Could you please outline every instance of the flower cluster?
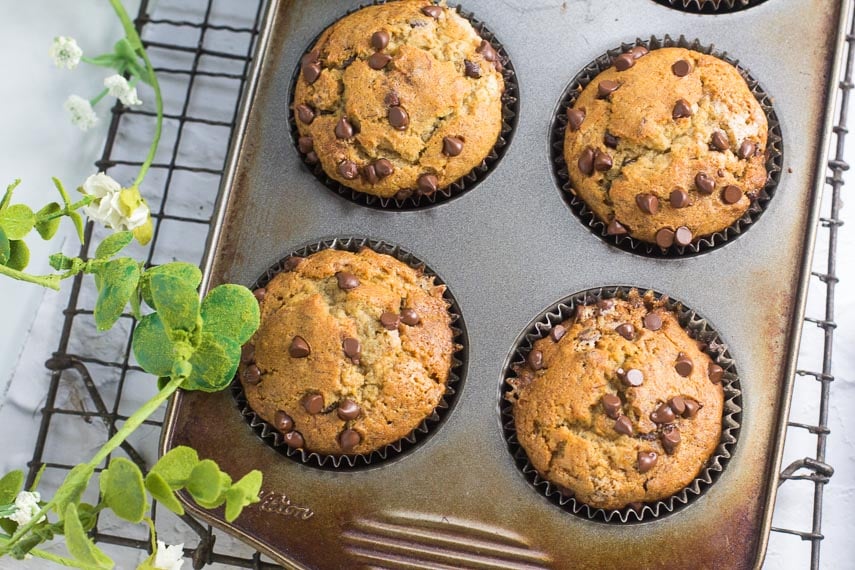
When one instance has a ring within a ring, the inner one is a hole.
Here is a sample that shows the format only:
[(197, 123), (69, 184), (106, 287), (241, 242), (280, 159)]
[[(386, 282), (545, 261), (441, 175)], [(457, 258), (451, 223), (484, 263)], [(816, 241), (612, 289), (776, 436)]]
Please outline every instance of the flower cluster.
[[(15, 512), (2, 518), (7, 518), (20, 525), (24, 525), (28, 523), (38, 514), (41, 509), (39, 504), (40, 498), (40, 494), (36, 492), (21, 491), (17, 496), (14, 504), (16, 509)], [(46, 517), (42, 516), (37, 522), (41, 522)]]

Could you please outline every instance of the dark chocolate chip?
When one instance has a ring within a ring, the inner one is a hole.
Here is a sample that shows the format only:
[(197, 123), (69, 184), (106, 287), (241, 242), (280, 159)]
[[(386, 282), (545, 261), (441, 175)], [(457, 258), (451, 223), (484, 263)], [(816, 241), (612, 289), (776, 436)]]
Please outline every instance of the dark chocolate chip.
[(627, 229), (619, 222), (615, 219), (612, 219), (609, 223), (606, 229), (607, 235), (624, 235), (628, 233)]
[(623, 53), (615, 58), (613, 61), (613, 64), (617, 71), (625, 71), (631, 68), (635, 63), (635, 57), (630, 53)]
[(313, 109), (307, 105), (303, 104), (300, 104), (295, 107), (298, 119), (305, 124), (311, 124), (315, 117), (315, 113)]
[(595, 155), (594, 151), (591, 147), (587, 147), (582, 152), (578, 160), (578, 167), (582, 173), (589, 176), (593, 174), (594, 170), (594, 159)]
[(266, 296), (266, 289), (264, 288), (258, 288), (253, 291), (253, 294), (256, 299), (259, 303), (263, 301)]
[(346, 452), (352, 451), (362, 440), (361, 435), (356, 431), (352, 429), (346, 429), (339, 434), (338, 441), (341, 448)]
[(600, 299), (597, 303), (597, 307), (602, 311), (607, 311), (613, 308), (615, 304), (614, 299), (606, 298), (608, 299)]
[(320, 51), (316, 49), (311, 51), (304, 54), (301, 58), (301, 65), (307, 65), (319, 61), (320, 55)]
[(400, 105), (400, 101), (398, 95), (393, 92), (389, 92), (384, 98), (384, 103), (388, 106), (395, 107)]
[(359, 286), (360, 282), (358, 278), (353, 274), (349, 272), (344, 271), (340, 271), (335, 274), (337, 281), (338, 287), (343, 290), (350, 290), (355, 288)]
[(648, 452), (639, 451), (637, 455), (638, 469), (639, 473), (644, 473), (652, 469), (657, 463), (658, 457), (657, 453), (652, 451)]
[(554, 326), (551, 330), (549, 335), (551, 339), (555, 342), (559, 342), (563, 337), (566, 333), (566, 328), (562, 325), (558, 325)]
[(302, 398), (301, 403), (306, 412), (312, 415), (320, 413), (324, 408), (324, 400), (323, 395), (316, 393), (310, 393), (312, 394), (307, 394)]
[(438, 178), (432, 174), (422, 174), (417, 180), (417, 184), (419, 192), (424, 195), (430, 195), (437, 191), (438, 187)]
[(478, 48), (476, 48), (476, 52), (481, 54), (485, 60), (491, 62), (495, 62), (499, 60), (498, 54), (490, 43), (486, 40), (482, 40)]
[(311, 349), (306, 340), (300, 336), (294, 336), (289, 347), (289, 355), (293, 358), (304, 358), (310, 355)]
[(362, 172), (363, 176), (367, 182), (373, 185), (379, 182), (379, 178), (376, 172), (376, 169), (372, 163), (363, 167)]
[(650, 312), (643, 319), (643, 324), (645, 328), (649, 330), (656, 331), (660, 330), (662, 326), (662, 320), (660, 316), (655, 313)]
[(608, 132), (605, 132), (603, 141), (606, 146), (613, 149), (616, 149), (619, 143), (619, 138), (613, 135)]
[(693, 235), (691, 231), (688, 227), (684, 226), (680, 226), (675, 230), (674, 235), (674, 240), (676, 244), (683, 247), (687, 246), (691, 243), (693, 239)]
[(645, 193), (636, 195), (636, 204), (641, 211), (647, 214), (653, 215), (657, 213), (659, 209), (659, 199), (651, 194)]
[(638, 369), (628, 369), (622, 376), (622, 380), (627, 386), (637, 387), (642, 385), (644, 380), (643, 373)]
[(531, 350), (525, 359), (529, 367), (536, 371), (543, 368), (543, 355), (541, 351), (537, 350)]
[(476, 62), (465, 59), (464, 62), (464, 72), (467, 77), (474, 78), (480, 78), (482, 73), (480, 65)]
[(410, 189), (401, 189), (394, 195), (394, 199), (398, 201), (402, 201), (407, 199), (411, 197), (414, 191)]
[(613, 92), (619, 89), (621, 85), (619, 82), (612, 80), (604, 80), (599, 82), (597, 90), (597, 97), (601, 99), (605, 99), (609, 97)]
[(307, 164), (313, 165), (318, 163), (319, 159), (317, 155), (313, 150), (305, 155), (305, 160)]
[(692, 117), (693, 113), (691, 106), (687, 100), (680, 98), (675, 104), (672, 113), (672, 118), (675, 120), (682, 118)]
[(686, 207), (690, 205), (690, 202), (688, 193), (680, 188), (676, 188), (671, 191), (669, 198), (671, 207), (677, 209)]
[(693, 364), (692, 360), (688, 356), (683, 353), (680, 353), (675, 363), (674, 367), (676, 371), (679, 375), (683, 377), (687, 377), (691, 375), (693, 368)]
[(594, 166), (595, 170), (602, 172), (608, 171), (612, 167), (613, 163), (612, 157), (608, 154), (597, 149), (595, 153), (594, 162)]
[(635, 59), (638, 59), (650, 52), (645, 46), (638, 45), (630, 49), (628, 53), (632, 54)]
[(619, 397), (613, 394), (604, 394), (601, 399), (601, 403), (605, 413), (609, 418), (616, 419), (620, 416), (620, 412), (622, 407), (622, 403)]
[(671, 68), (673, 74), (679, 77), (684, 77), (690, 73), (692, 68), (690, 63), (685, 60), (679, 60), (673, 64)]
[(720, 131), (715, 131), (711, 138), (711, 144), (716, 150), (723, 151), (728, 150), (730, 146), (727, 136), (724, 132)]
[(698, 402), (690, 399), (685, 399), (685, 411), (681, 414), (685, 418), (690, 419), (694, 418), (697, 414), (701, 406)]
[(672, 426), (672, 429), (662, 432), (661, 437), (661, 443), (666, 453), (670, 455), (674, 453), (681, 440), (680, 433), (676, 426)]
[(357, 403), (349, 398), (340, 403), (337, 409), (337, 414), (340, 419), (347, 421), (356, 419), (361, 414), (361, 409)]
[(667, 403), (662, 403), (649, 415), (652, 422), (659, 424), (666, 424), (673, 423), (676, 418), (674, 412)]
[(625, 339), (630, 341), (634, 340), (635, 334), (635, 327), (630, 323), (624, 323), (617, 326), (615, 329), (616, 332)]
[(380, 322), (383, 327), (388, 330), (397, 330), (400, 320), (399, 316), (397, 314), (390, 312), (383, 312), (380, 317)]
[(567, 117), (568, 121), (568, 125), (572, 131), (578, 131), (580, 127), (585, 120), (586, 114), (585, 110), (581, 109), (568, 108), (566, 112)]
[(709, 379), (715, 384), (719, 384), (722, 382), (724, 371), (722, 367), (714, 363), (710, 363), (708, 367), (708, 371)]
[(351, 359), (354, 363), (358, 362), (361, 352), (361, 344), (357, 339), (350, 337), (343, 339), (342, 345), (345, 356)]
[(359, 172), (358, 166), (353, 162), (349, 160), (344, 160), (338, 165), (337, 169), (340, 176), (347, 180), (353, 180), (358, 176)]
[(253, 344), (245, 344), (241, 349), (241, 355), (240, 359), (241, 363), (248, 364), (255, 362), (255, 348)]
[(464, 146), (464, 141), (458, 137), (447, 136), (443, 138), (443, 144), (442, 153), (449, 157), (455, 157), (461, 154)]
[(258, 384), (261, 380), (261, 371), (255, 364), (251, 364), (244, 369), (242, 377), (243, 381), (247, 384), (254, 385)]
[(355, 132), (353, 126), (346, 117), (342, 117), (338, 122), (334, 130), (335, 135), (339, 139), (347, 139), (353, 137)]
[(665, 249), (669, 248), (673, 245), (675, 236), (674, 231), (668, 228), (660, 228), (655, 235), (655, 240), (657, 244), (660, 248)]
[(615, 422), (614, 427), (615, 431), (623, 435), (632, 436), (634, 432), (631, 420), (626, 416), (619, 416)]
[(317, 80), (321, 73), (321, 66), (317, 61), (312, 63), (302, 65), (302, 75), (305, 81), (309, 84), (313, 84)]
[(283, 437), (284, 441), (288, 447), (293, 449), (302, 448), (304, 445), (304, 439), (300, 432), (296, 431), (291, 431), (284, 434)]
[(729, 205), (738, 203), (742, 197), (743, 193), (740, 187), (733, 185), (728, 185), (722, 190), (721, 198), (724, 203)]
[(306, 154), (313, 150), (313, 136), (301, 136), (298, 140), (298, 148), (301, 153)]
[(694, 181), (698, 191), (704, 194), (711, 194), (714, 190), (715, 186), (715, 182), (713, 178), (707, 174), (703, 172), (698, 172), (695, 177)]
[(686, 401), (680, 396), (675, 396), (669, 400), (669, 405), (676, 415), (681, 416), (685, 413), (686, 407)]
[(398, 130), (405, 130), (409, 124), (409, 116), (405, 109), (399, 106), (395, 106), (390, 108), (387, 114), (387, 117), (392, 127)]
[(409, 326), (417, 326), (420, 322), (420, 317), (414, 309), (410, 308), (402, 309), (400, 316), (402, 323)]
[(376, 52), (368, 58), (368, 64), (370, 68), (376, 70), (380, 70), (386, 67), (386, 66), (393, 58), (389, 55), (381, 52)]
[(438, 20), (440, 16), (443, 12), (443, 8), (440, 6), (430, 5), (432, 6), (427, 6), (422, 8), (421, 10), (425, 15)]
[(384, 30), (380, 30), (372, 34), (371, 40), (371, 44), (374, 49), (378, 51), (382, 50), (386, 48), (390, 40), (390, 34)]
[(741, 159), (747, 159), (751, 157), (755, 154), (756, 148), (756, 144), (749, 140), (744, 140), (740, 145), (737, 156)]
[(292, 430), (294, 425), (293, 419), (286, 412), (282, 410), (278, 410), (274, 416), (274, 426), (278, 430), (283, 433), (288, 432)]
[(374, 162), (375, 171), (380, 179), (384, 178), (390, 175), (394, 172), (394, 167), (391, 162), (387, 159), (380, 159)]

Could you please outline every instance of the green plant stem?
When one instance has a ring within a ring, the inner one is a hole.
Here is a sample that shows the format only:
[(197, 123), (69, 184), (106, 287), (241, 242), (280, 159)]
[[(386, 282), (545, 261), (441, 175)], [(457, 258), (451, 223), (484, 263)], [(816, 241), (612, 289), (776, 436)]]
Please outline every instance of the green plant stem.
[(120, 0), (109, 0), (123, 26), (127, 38), (140, 54), (145, 63), (150, 82), (155, 94), (156, 108), (157, 115), (155, 133), (147, 156), (134, 182), (133, 186), (139, 187), (145, 178), (146, 174), (154, 159), (161, 137), (163, 117), (163, 104), (160, 86), (151, 62), (132, 21)]
[(48, 215), (36, 216), (35, 221), (36, 224), (42, 222), (48, 221), (53, 219), (62, 217), (68, 214), (69, 212), (77, 210), (88, 205), (96, 199), (96, 198), (90, 195), (85, 195), (81, 200), (67, 206), (61, 210)]
[[(32, 556), (44, 559), (68, 567), (79, 567), (79, 563), (73, 560), (42, 550), (33, 548), (29, 552)], [(0, 535), (0, 545), (4, 545), (12, 538), (5, 535)]]
[(0, 264), (0, 275), (5, 275), (11, 278), (21, 281), (35, 284), (55, 290), (60, 290), (60, 282), (64, 277), (56, 274), (50, 275), (32, 275), (8, 267)]
[(90, 101), (90, 105), (94, 107), (95, 106), (108, 94), (109, 90), (106, 88), (100, 92), (93, 98)]

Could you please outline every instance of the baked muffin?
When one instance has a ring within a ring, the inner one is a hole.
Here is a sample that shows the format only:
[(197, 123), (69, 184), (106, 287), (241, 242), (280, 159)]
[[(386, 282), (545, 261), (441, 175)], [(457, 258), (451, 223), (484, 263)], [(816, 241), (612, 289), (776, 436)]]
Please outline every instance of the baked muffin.
[(745, 213), (766, 182), (767, 120), (763, 110), (736, 67), (710, 55), (675, 47), (647, 51), (643, 46), (637, 46), (615, 58), (612, 66), (598, 75), (582, 91), (572, 107), (568, 109), (563, 151), (573, 191), (607, 226), (608, 235), (625, 235), (667, 249), (673, 245), (685, 246), (700, 238), (727, 229)]
[(434, 279), (392, 257), (366, 248), (357, 253), (328, 249), (303, 258), (289, 258), (284, 272), (277, 274), (264, 289), (257, 290), (261, 312), (261, 326), (244, 350), (239, 376), (249, 405), (256, 414), (283, 433), (286, 445), (323, 454), (365, 454), (402, 439), (429, 417), (445, 393), (455, 348), (447, 304), (443, 297), (445, 286), (434, 284)]
[(628, 505), (667, 499), (688, 485), (702, 470), (720, 442), (724, 397), (721, 383), (723, 372), (678, 323), (677, 318), (649, 293), (642, 297), (633, 289), (626, 300), (609, 299), (578, 308), (575, 317), (553, 327), (549, 335), (535, 342), (516, 378), (508, 380), (511, 388), (505, 395), (511, 403), (518, 441), (538, 474), (591, 508), (619, 509)]
[(404, 199), (416, 192), (429, 195), (463, 177), (485, 160), (499, 137), (502, 123), (502, 96), (504, 89), (500, 58), (489, 42), (481, 39), (470, 23), (453, 9), (424, 0), (403, 0), (366, 7), (341, 19), (325, 30), (310, 52), (303, 57), (294, 95), (293, 111), (300, 136), (299, 147), (311, 164), (318, 161), (328, 177), (351, 189), (384, 198)]

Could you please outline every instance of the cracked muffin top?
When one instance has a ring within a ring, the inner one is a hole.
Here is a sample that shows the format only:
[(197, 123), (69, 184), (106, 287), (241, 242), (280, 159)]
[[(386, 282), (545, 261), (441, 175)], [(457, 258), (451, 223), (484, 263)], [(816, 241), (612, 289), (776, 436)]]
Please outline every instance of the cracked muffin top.
[(253, 411), (283, 434), (286, 445), (323, 454), (364, 454), (400, 440), (430, 416), (445, 392), (455, 348), (449, 312), (443, 296), (445, 286), (392, 257), (365, 248), (357, 253), (327, 249), (304, 258), (290, 257), (284, 270), (255, 294), (260, 299), (261, 325), (251, 341), (244, 348), (239, 375), (249, 404)]
[(519, 368), (506, 397), (512, 404), (517, 437), (534, 469), (542, 476), (579, 501), (595, 508), (614, 509), (668, 498), (687, 486), (701, 472), (720, 441), (723, 414), (722, 371), (680, 325), (676, 317), (649, 293), (642, 297), (634, 289), (626, 299), (605, 299), (596, 305), (578, 306), (576, 316), (554, 327), (548, 336), (535, 342), (524, 366)]
[(698, 238), (727, 229), (745, 213), (766, 182), (767, 119), (760, 105), (735, 67), (713, 56), (681, 48), (661, 48), (649, 52), (641, 45), (613, 59), (613, 66), (599, 74), (582, 91), (572, 108), (568, 109), (563, 151), (573, 190), (606, 225), (608, 235), (626, 235), (667, 249), (673, 245), (686, 246)]
[(364, 8), (341, 19), (325, 30), (311, 51), (303, 56), (295, 91), (293, 111), (300, 135), (298, 147), (309, 163), (319, 163), (329, 177), (347, 187), (379, 197), (404, 199), (415, 193), (428, 195), (448, 186), (481, 164), (489, 154), (501, 132), (503, 83), (500, 58), (489, 42), (482, 40), (467, 20), (445, 5), (433, 5), (429, 0), (403, 0)]

